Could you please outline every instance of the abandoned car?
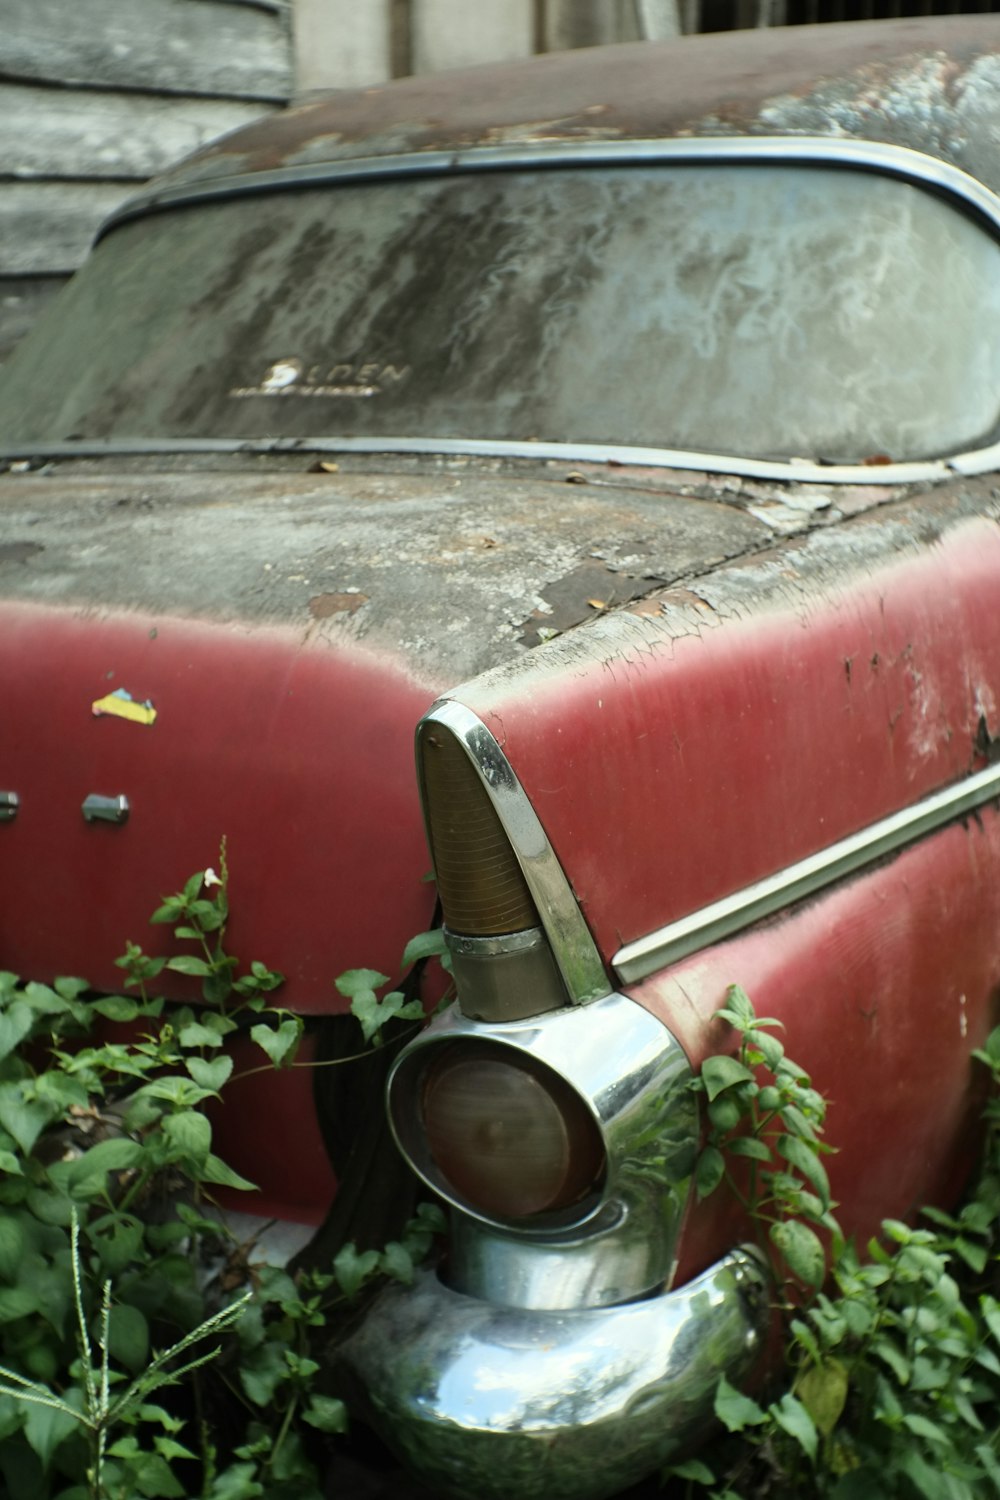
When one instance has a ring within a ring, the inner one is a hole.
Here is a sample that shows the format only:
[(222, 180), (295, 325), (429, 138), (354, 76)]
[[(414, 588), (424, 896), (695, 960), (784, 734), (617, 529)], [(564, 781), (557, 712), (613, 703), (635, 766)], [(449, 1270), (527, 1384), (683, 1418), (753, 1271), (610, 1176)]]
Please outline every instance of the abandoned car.
[[(111, 961), (168, 883), (210, 863), (224, 834), (233, 870), (234, 939), (288, 974), (283, 997), (316, 1031), (345, 1003), (330, 981), (355, 964), (397, 975), (404, 943), (432, 922), (436, 880), (458, 996), (398, 1057), (388, 1089), (392, 1130), (415, 1172), (452, 1210), (448, 1259), (377, 1301), (344, 1353), (376, 1419), (418, 1473), (447, 1494), (608, 1496), (684, 1448), (704, 1426), (720, 1374), (739, 1384), (766, 1340), (766, 1277), (731, 1202), (690, 1191), (701, 1122), (689, 1082), (707, 1055), (735, 1044), (715, 1015), (735, 981), (775, 1018), (830, 1105), (831, 1181), (848, 1231), (957, 1197), (976, 1145), (971, 1052), (989, 1033), (1000, 977), (1000, 633), (1000, 20), (986, 16), (763, 31), (565, 54), (339, 95), (248, 127), (183, 164), (121, 208), (63, 297), (17, 352), (0, 381), (2, 965), (23, 975), (81, 974), (109, 989), (121, 980)], [(220, 1153), (259, 1185), (259, 1212), (317, 1222), (335, 1189), (304, 1072), (248, 1080), (219, 1120)]]

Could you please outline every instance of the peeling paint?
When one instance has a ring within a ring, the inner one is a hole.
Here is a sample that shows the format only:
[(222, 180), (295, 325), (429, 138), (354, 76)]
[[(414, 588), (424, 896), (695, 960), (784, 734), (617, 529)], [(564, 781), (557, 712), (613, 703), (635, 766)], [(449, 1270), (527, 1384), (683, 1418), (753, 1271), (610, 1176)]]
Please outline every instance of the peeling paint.
[(347, 590), (343, 592), (325, 593), (314, 596), (309, 600), (309, 611), (313, 618), (319, 620), (328, 618), (341, 613), (352, 614), (368, 602), (368, 596), (357, 590)]

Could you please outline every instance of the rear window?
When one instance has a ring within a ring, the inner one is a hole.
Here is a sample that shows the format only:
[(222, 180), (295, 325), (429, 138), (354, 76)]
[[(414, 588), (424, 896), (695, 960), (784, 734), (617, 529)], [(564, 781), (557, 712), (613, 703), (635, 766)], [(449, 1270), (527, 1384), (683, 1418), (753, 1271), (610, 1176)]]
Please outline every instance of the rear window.
[(84, 439), (405, 437), (639, 445), (751, 457), (858, 462), (879, 454), (898, 460), (937, 457), (990, 442), (1000, 417), (1000, 249), (991, 231), (947, 199), (901, 180), (853, 169), (806, 166), (655, 164), (471, 173), (273, 192), (178, 208), (124, 224), (111, 232), (6, 370), (0, 393), (0, 435), (6, 443)]

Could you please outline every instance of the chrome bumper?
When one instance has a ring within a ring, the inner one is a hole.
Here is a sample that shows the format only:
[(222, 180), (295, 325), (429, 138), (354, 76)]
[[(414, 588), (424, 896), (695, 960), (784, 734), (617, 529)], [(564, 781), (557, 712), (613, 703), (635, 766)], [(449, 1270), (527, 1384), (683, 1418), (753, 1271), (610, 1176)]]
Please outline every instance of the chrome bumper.
[(386, 1290), (341, 1351), (350, 1372), (365, 1390), (370, 1418), (410, 1470), (443, 1495), (499, 1500), (604, 1500), (690, 1447), (712, 1419), (714, 1391), (720, 1374), (735, 1382), (749, 1371), (760, 1352), (768, 1316), (765, 1271), (760, 1257), (751, 1250), (736, 1250), (687, 1285), (671, 1292), (621, 1306), (553, 1312), (502, 1308), (449, 1290), (432, 1272), (424, 1272), (413, 1287)]

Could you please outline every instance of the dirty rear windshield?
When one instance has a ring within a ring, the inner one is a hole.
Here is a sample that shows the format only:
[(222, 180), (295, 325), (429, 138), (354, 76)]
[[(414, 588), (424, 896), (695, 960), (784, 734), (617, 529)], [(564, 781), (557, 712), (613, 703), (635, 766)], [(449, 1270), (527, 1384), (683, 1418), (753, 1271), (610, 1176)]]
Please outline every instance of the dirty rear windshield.
[(1000, 414), (1000, 249), (991, 231), (951, 202), (909, 182), (853, 169), (806, 166), (655, 164), (498, 172), (341, 184), (203, 202), (127, 222), (110, 233), (9, 367), (0, 390), (0, 437), (5, 443), (91, 439), (404, 437), (639, 445), (761, 458), (800, 458), (839, 462), (936, 457), (990, 442)]

